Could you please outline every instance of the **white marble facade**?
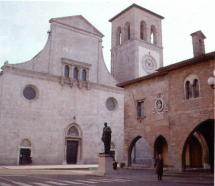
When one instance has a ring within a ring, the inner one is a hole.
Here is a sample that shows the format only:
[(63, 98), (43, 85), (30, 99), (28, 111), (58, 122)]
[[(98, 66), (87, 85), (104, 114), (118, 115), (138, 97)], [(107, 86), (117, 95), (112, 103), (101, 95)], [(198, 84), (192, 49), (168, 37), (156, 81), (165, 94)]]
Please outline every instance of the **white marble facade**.
[[(33, 59), (24, 63), (16, 64), (5, 64), (0, 73), (0, 165), (9, 164), (13, 165), (21, 163), (21, 156), (28, 154), (32, 159), (32, 164), (52, 164), (75, 163), (97, 163), (98, 153), (103, 151), (103, 145), (101, 141), (101, 137), (104, 121), (112, 128), (112, 148), (114, 148), (117, 161), (123, 161), (124, 127), (124, 90), (116, 86), (116, 82), (108, 71), (104, 63), (102, 52), (102, 34), (82, 16), (72, 16), (70, 17), (56, 18), (50, 20), (51, 28), (49, 33), (48, 40), (43, 50), (36, 55)], [(72, 158), (68, 153), (73, 153)]]

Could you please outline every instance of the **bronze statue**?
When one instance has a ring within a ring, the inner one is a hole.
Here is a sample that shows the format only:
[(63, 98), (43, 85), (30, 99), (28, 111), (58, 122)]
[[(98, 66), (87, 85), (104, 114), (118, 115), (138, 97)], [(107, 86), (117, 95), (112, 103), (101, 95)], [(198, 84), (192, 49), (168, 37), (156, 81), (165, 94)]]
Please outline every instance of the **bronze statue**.
[(102, 140), (104, 144), (104, 153), (106, 154), (110, 154), (111, 140), (111, 129), (108, 125), (107, 127), (107, 123), (105, 121), (104, 125), (102, 137)]

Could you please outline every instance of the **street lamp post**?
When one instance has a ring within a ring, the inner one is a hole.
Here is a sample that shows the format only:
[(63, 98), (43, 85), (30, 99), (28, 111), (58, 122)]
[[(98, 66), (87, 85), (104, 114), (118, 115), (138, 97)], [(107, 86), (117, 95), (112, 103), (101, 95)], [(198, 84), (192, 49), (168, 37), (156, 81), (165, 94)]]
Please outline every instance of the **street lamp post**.
[(213, 72), (213, 77), (209, 77), (208, 81), (208, 85), (210, 85), (212, 89), (215, 89), (215, 69)]

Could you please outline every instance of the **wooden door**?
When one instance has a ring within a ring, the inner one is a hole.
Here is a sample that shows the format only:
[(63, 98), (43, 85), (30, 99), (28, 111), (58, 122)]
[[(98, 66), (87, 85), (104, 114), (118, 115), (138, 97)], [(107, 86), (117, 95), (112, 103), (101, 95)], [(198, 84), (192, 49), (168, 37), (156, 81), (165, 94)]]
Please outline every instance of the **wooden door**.
[(29, 149), (21, 148), (20, 151), (20, 157), (19, 164), (22, 165), (26, 165), (31, 163), (31, 155), (30, 157), (31, 153), (31, 150)]
[(67, 163), (70, 164), (75, 164), (77, 163), (78, 147), (78, 141), (76, 141), (68, 140), (67, 143)]

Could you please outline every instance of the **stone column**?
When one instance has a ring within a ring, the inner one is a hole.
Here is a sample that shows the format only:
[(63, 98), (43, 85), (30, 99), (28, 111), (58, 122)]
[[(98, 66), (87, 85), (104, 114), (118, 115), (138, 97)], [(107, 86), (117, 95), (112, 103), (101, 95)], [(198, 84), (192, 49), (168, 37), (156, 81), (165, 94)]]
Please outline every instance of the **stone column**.
[(82, 86), (82, 68), (81, 67), (77, 67), (78, 69), (78, 86), (81, 90)]
[(87, 67), (86, 72), (86, 81), (89, 81), (89, 69)]
[(70, 86), (72, 87), (73, 86), (74, 78), (74, 66), (72, 64), (70, 67)]
[(79, 81), (82, 80), (82, 68), (81, 67), (77, 67), (78, 69), (78, 79)]
[(72, 64), (70, 67), (70, 73), (69, 71), (70, 76), (69, 74), (71, 80), (72, 78), (73, 80), (74, 70), (74, 66)]

